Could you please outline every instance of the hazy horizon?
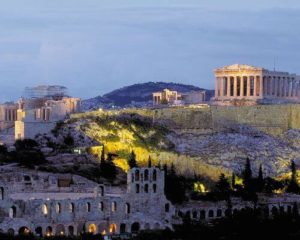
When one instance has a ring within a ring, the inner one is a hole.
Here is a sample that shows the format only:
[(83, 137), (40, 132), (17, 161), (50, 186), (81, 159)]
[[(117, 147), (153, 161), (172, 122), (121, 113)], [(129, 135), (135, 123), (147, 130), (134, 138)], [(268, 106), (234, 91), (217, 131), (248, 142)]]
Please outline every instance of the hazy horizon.
[(146, 82), (174, 82), (193, 85), (204, 88), (214, 89), (213, 68), (239, 63), (248, 64), (272, 69), (276, 58), (276, 69), (300, 74), (300, 64), (297, 60), (300, 52), (300, 35), (297, 26), (300, 21), (300, 2), (293, 0), (283, 2), (278, 0), (256, 0), (245, 2), (234, 0), (223, 1), (219, 0), (206, 1), (198, 0), (92, 0), (29, 0), (24, 1), (12, 0), (2, 3), (0, 11), (0, 88), (1, 93), (0, 102), (15, 100), (20, 96), (25, 87), (46, 84), (53, 85), (57, 84), (67, 86), (71, 95), (86, 98), (94, 97), (131, 84)]

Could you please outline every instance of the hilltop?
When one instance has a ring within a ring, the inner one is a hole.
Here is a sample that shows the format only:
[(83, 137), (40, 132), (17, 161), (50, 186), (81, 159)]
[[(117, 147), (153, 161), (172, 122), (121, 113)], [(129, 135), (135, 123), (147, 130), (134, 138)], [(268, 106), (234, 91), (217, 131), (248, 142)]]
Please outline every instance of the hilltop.
[(148, 82), (144, 83), (136, 84), (117, 89), (109, 93), (89, 99), (83, 100), (82, 102), (82, 106), (84, 110), (89, 110), (101, 108), (109, 108), (113, 106), (118, 107), (122, 107), (143, 106), (152, 105), (152, 93), (154, 92), (161, 91), (166, 88), (169, 89), (184, 93), (192, 91), (206, 90), (206, 100), (208, 101), (213, 96), (214, 90), (208, 90), (191, 85), (182, 84), (169, 82)]

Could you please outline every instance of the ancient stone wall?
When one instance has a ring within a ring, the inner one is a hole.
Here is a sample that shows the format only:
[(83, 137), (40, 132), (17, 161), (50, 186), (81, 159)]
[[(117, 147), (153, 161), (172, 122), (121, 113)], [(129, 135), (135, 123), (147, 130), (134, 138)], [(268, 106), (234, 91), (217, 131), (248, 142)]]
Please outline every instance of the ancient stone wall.
[(203, 134), (226, 131), (231, 131), (232, 129), (236, 129), (248, 131), (250, 130), (257, 131), (255, 130), (263, 131), (269, 134), (277, 135), (287, 131), (289, 129), (300, 129), (300, 104), (290, 104), (288, 105), (266, 105), (244, 106), (235, 107), (231, 106), (214, 106), (203, 108), (171, 108), (155, 109), (151, 111), (147, 110), (132, 110), (136, 113), (152, 117), (154, 121), (166, 122), (172, 128), (176, 130), (189, 131), (196, 131)]

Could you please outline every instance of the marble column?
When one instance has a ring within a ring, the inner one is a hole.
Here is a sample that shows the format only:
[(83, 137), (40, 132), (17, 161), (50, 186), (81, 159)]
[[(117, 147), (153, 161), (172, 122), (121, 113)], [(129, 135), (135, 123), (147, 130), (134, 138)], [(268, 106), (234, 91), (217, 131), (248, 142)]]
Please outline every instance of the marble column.
[(221, 77), (220, 80), (220, 97), (223, 97), (224, 93), (224, 84), (223, 77)]
[(259, 78), (260, 88), (259, 97), (263, 98), (263, 78), (261, 75)]
[(230, 77), (227, 77), (227, 97), (230, 97), (230, 81), (231, 83)]
[(270, 96), (273, 96), (273, 80), (271, 76), (270, 79)]
[(250, 76), (247, 76), (247, 85), (246, 96), (249, 97), (250, 95)]
[(253, 96), (256, 97), (257, 84), (256, 77), (254, 74), (253, 79), (254, 83), (253, 92)]
[(244, 95), (244, 81), (243, 76), (240, 76), (240, 97), (243, 97)]
[(218, 96), (218, 86), (219, 82), (218, 81), (218, 76), (215, 81), (215, 98), (218, 98), (219, 94)]

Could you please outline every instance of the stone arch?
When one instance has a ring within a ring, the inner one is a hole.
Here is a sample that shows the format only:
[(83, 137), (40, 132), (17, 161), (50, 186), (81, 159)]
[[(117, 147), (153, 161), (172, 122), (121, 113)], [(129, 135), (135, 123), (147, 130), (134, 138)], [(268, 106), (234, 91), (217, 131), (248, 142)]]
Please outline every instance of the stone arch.
[(12, 206), (9, 210), (9, 218), (16, 218), (17, 212), (17, 210), (15, 206)]
[(90, 224), (89, 224), (88, 228), (88, 232), (92, 234), (96, 234), (97, 232), (97, 228), (96, 224), (92, 223)]
[(131, 212), (131, 208), (129, 203), (126, 203), (125, 206), (125, 213), (128, 214)]
[(55, 209), (56, 207), (56, 213), (60, 214), (61, 212), (61, 204), (60, 203), (56, 203)]
[(149, 192), (149, 186), (150, 185), (146, 184), (144, 186), (144, 192), (147, 193)]
[(100, 192), (100, 196), (104, 196), (104, 187), (102, 186), (99, 187)]
[(200, 213), (200, 219), (203, 220), (206, 218), (206, 214), (205, 210), (201, 210)]
[(155, 230), (160, 229), (160, 224), (159, 223), (155, 223), (154, 226), (154, 228)]
[(114, 200), (111, 205), (111, 211), (113, 212), (117, 211), (117, 204)]
[(131, 226), (131, 233), (138, 233), (140, 229), (140, 224), (138, 222), (134, 222)]
[(157, 173), (156, 169), (154, 169), (152, 175), (152, 180), (155, 181), (157, 180)]
[(145, 223), (144, 228), (146, 230), (150, 230), (150, 224), (149, 223)]
[(0, 200), (4, 200), (4, 188), (2, 187), (0, 187)]
[(273, 206), (271, 210), (273, 216), (279, 215), (278, 214), (278, 210), (276, 206)]
[(222, 211), (223, 210), (219, 209), (217, 211), (217, 217), (222, 217)]
[(47, 204), (42, 204), (42, 211), (43, 215), (48, 215), (49, 211)]
[(69, 212), (74, 213), (75, 209), (75, 205), (72, 201), (70, 204), (69, 202)]
[(208, 215), (209, 218), (213, 218), (214, 216), (214, 212), (211, 208), (211, 210), (209, 210)]
[(144, 172), (144, 180), (147, 181), (149, 180), (149, 171), (147, 168)]
[(157, 185), (155, 184), (153, 184), (153, 193), (156, 193), (157, 189)]
[(15, 230), (13, 228), (9, 228), (7, 232), (7, 234), (13, 236), (15, 234)]
[(109, 233), (113, 234), (116, 233), (117, 227), (118, 226), (114, 223), (111, 223), (109, 227)]
[(99, 209), (100, 211), (104, 211), (104, 204), (105, 203), (101, 202), (99, 204)]
[(88, 202), (86, 204), (86, 210), (87, 212), (91, 212), (91, 204), (92, 203)]
[(48, 226), (46, 229), (46, 236), (52, 236), (53, 235), (53, 231), (51, 226)]
[(120, 234), (125, 233), (126, 233), (126, 224), (125, 223), (121, 223), (120, 226)]
[(74, 236), (75, 231), (74, 230), (74, 226), (70, 225), (69, 227), (68, 225), (68, 235), (70, 236)]
[(60, 224), (58, 225), (57, 225), (55, 234), (57, 235), (61, 235), (61, 236), (65, 235), (65, 229), (64, 225)]
[(135, 181), (139, 181), (140, 177), (140, 173), (139, 170), (136, 169), (135, 172)]
[(42, 237), (43, 235), (43, 231), (41, 226), (38, 226), (37, 228), (36, 226), (35, 233), (37, 236)]
[(193, 219), (197, 219), (198, 215), (197, 211), (195, 209), (192, 213), (192, 217)]
[(18, 234), (21, 235), (27, 235), (31, 232), (29, 228), (25, 226), (21, 226), (23, 227), (19, 228)]

